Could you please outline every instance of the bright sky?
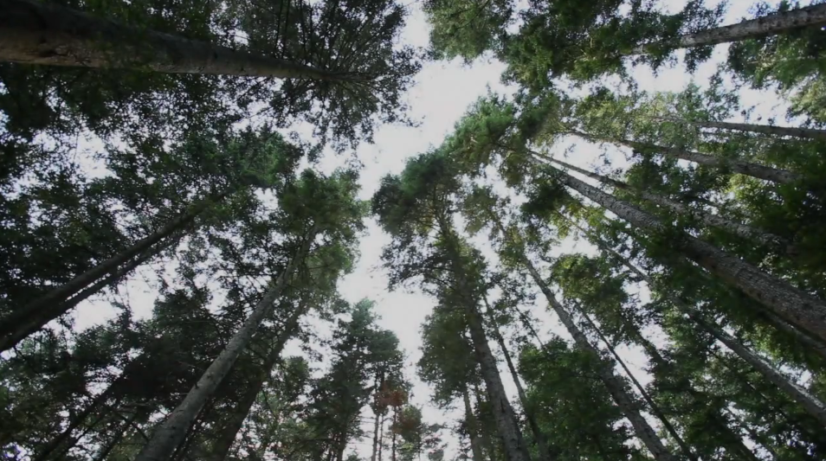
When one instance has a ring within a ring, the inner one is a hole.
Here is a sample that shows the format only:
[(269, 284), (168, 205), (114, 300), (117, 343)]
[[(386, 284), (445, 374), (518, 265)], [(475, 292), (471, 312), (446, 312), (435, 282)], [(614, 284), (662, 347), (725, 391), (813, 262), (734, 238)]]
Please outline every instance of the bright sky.
[[(365, 166), (361, 174), (363, 199), (368, 199), (378, 187), (380, 178), (389, 173), (399, 174), (408, 158), (440, 144), (471, 103), (491, 89), (496, 92), (509, 92), (498, 80), (505, 66), (495, 61), (479, 61), (468, 67), (457, 62), (438, 62), (425, 65), (409, 95), (412, 117), (422, 122), (417, 128), (393, 126), (382, 127), (375, 133), (375, 145), (361, 145), (356, 153)], [(414, 365), (420, 355), (419, 326), (434, 306), (434, 301), (418, 292), (387, 291), (387, 273), (381, 268), (380, 255), (382, 247), (390, 241), (371, 218), (367, 224), (367, 233), (360, 245), (361, 257), (353, 273), (344, 278), (340, 285), (341, 294), (352, 303), (366, 297), (377, 302), (376, 310), (381, 317), (380, 325), (395, 332), (408, 356), (409, 368), (406, 376), (415, 383), (412, 402), (424, 408), (424, 415), (428, 422), (452, 423), (458, 414), (454, 411), (446, 414), (429, 404), (430, 394), (427, 386), (416, 379)], [(640, 87), (648, 91), (679, 91), (692, 79), (702, 85), (715, 70), (714, 62), (705, 64), (692, 78), (681, 66), (661, 71), (657, 77), (646, 69), (638, 69), (635, 74)], [(155, 295), (154, 290), (140, 280), (150, 272), (144, 270), (127, 285), (125, 290), (137, 315), (144, 316), (150, 314)], [(428, 38), (428, 25), (417, 4), (412, 4), (407, 27), (402, 38), (403, 43), (426, 47)], [(78, 324), (82, 327), (97, 323), (114, 313), (105, 303), (93, 302), (78, 309)], [(743, 96), (745, 105), (758, 104), (761, 114), (782, 114), (776, 99), (770, 95), (749, 92)], [(588, 168), (602, 149), (580, 141), (569, 161)], [(650, 378), (642, 371), (646, 360), (641, 352), (624, 349), (622, 353), (642, 382)], [(546, 312), (544, 301), (531, 308), (534, 315), (548, 322), (539, 331), (563, 331), (554, 318)], [(744, 16), (751, 2), (738, 1), (731, 5), (726, 21), (731, 24)], [(344, 157), (327, 156), (318, 167), (327, 173), (347, 161)], [(556, 250), (560, 253), (588, 250), (588, 245), (567, 240)], [(371, 440), (367, 439), (352, 442), (352, 447), (363, 457), (369, 458)], [(515, 404), (515, 390), (504, 367), (500, 372)], [(714, 61), (719, 62), (726, 52), (724, 45), (716, 50)], [(684, 1), (664, 2), (672, 10), (678, 10)], [(615, 153), (610, 156), (617, 166), (624, 164), (624, 158)], [(478, 246), (486, 244), (478, 237), (472, 241)], [(487, 256), (493, 256), (489, 248), (483, 248)], [(368, 433), (372, 433), (372, 427), (364, 426)], [(365, 414), (369, 419), (370, 411), (366, 409)]]

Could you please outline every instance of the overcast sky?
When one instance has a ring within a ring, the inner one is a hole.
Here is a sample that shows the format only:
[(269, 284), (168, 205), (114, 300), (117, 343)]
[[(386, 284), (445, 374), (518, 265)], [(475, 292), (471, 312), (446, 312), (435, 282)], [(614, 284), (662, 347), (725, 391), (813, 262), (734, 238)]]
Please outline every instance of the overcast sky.
[[(501, 93), (510, 93), (499, 81), (504, 66), (496, 61), (480, 60), (469, 67), (458, 62), (438, 62), (425, 64), (408, 96), (413, 118), (422, 122), (418, 127), (385, 126), (377, 130), (374, 145), (361, 145), (356, 153), (365, 166), (361, 174), (362, 187), (361, 198), (368, 199), (377, 189), (380, 178), (389, 173), (399, 174), (408, 158), (440, 144), (470, 104), (489, 90)], [(419, 326), (432, 309), (435, 301), (417, 292), (388, 292), (386, 272), (380, 267), (381, 248), (389, 242), (389, 237), (380, 231), (373, 219), (368, 219), (366, 236), (360, 243), (361, 257), (353, 273), (345, 277), (340, 284), (341, 294), (352, 303), (366, 297), (377, 302), (376, 311), (381, 316), (380, 325), (396, 333), (408, 357), (407, 377), (415, 383), (412, 402), (424, 408), (425, 417), (431, 422), (451, 422), (457, 416), (455, 412), (444, 413), (429, 404), (430, 394), (427, 387), (416, 379), (413, 365), (420, 356)], [(715, 70), (715, 65), (725, 54), (725, 45), (715, 50), (715, 59), (701, 67), (693, 76), (687, 74), (682, 66), (661, 71), (656, 77), (646, 69), (638, 69), (635, 73), (641, 88), (650, 91), (678, 91), (691, 81), (703, 85)], [(150, 273), (145, 270), (125, 288), (137, 316), (150, 315), (156, 292), (140, 281)], [(411, 4), (412, 12), (402, 38), (403, 43), (424, 47), (428, 44), (428, 26), (417, 4)], [(86, 303), (78, 312), (78, 325), (82, 327), (101, 322), (114, 312), (103, 303)], [(744, 103), (758, 105), (762, 114), (783, 114), (773, 96), (750, 92), (744, 95)], [(567, 161), (588, 168), (602, 148), (580, 142)], [(547, 336), (547, 330), (562, 331), (555, 319), (545, 311), (545, 302), (539, 302), (532, 310), (535, 315), (548, 321), (539, 329)], [(644, 355), (636, 351), (623, 350), (623, 354), (644, 383), (648, 378), (642, 370), (645, 365)], [(726, 22), (734, 22), (745, 15), (751, 2), (735, 1), (730, 7)], [(327, 173), (346, 162), (347, 157), (329, 155), (316, 167)], [(555, 250), (556, 254), (577, 251), (589, 251), (589, 246), (582, 242), (565, 241)], [(353, 441), (352, 447), (369, 459), (370, 440)], [(488, 255), (493, 254), (480, 237), (472, 241)], [(515, 389), (503, 369), (503, 380), (513, 396)], [(684, 1), (664, 2), (673, 10), (679, 9)], [(624, 157), (611, 155), (616, 167), (623, 165)]]

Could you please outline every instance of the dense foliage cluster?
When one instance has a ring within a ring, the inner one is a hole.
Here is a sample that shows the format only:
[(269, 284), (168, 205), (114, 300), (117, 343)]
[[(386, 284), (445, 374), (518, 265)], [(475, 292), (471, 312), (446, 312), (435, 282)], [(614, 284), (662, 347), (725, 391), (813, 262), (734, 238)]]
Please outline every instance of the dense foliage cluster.
[[(814, 461), (826, 459), (826, 150), (825, 3), (755, 5), (749, 18), (722, 25), (727, 8), (689, 0), (677, 10), (661, 1), (611, 0), (425, 0), (421, 6), (431, 30), (427, 54), (399, 42), (411, 5), (391, 0), (74, 0), (0, 0), (0, 459), (14, 461), (122, 461), (249, 460), (354, 461), (471, 459), (475, 461), (735, 461)], [(480, 57), (501, 60), (512, 95), (487, 94), (473, 104), (442, 143), (409, 159), (403, 171), (383, 177), (371, 201), (361, 201), (358, 169), (319, 173), (315, 163), (323, 149), (354, 150), (386, 122), (410, 123), (403, 98), (424, 58), (473, 61)], [(380, 325), (375, 302), (344, 300), (337, 287), (354, 266), (368, 215), (391, 237), (381, 256), (392, 288), (419, 289), (436, 303), (421, 328), (422, 345), (413, 376), (397, 335)], [(727, 52), (712, 80), (671, 92), (644, 91), (634, 79), (636, 71), (707, 65), (715, 48)], [(772, 93), (788, 111), (786, 122), (756, 118), (741, 100), (743, 89)], [(433, 405), (459, 416), (433, 422), (410, 400), (416, 378), (430, 386)], [(599, 152), (600, 166), (582, 161), (583, 151)]]

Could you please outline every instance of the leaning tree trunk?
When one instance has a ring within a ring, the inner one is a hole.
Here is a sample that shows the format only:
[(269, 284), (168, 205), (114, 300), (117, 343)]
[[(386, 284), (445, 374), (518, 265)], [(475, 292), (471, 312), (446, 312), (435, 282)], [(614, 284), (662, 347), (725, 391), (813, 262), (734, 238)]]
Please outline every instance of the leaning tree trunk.
[(497, 367), (496, 360), (490, 349), (483, 325), (482, 319), (477, 307), (478, 298), (472, 289), (468, 288), (467, 274), (461, 261), (458, 238), (453, 231), (451, 225), (443, 217), (439, 223), (440, 230), (446, 244), (452, 270), (458, 282), (460, 291), (467, 296), (464, 305), (465, 311), (475, 357), (480, 367), (481, 375), (485, 382), (487, 393), (493, 409), (495, 423), (499, 434), (502, 440), (507, 461), (531, 461), (525, 444), (512, 407), (509, 402)]
[(702, 128), (710, 128), (734, 131), (763, 134), (768, 135), (793, 137), (813, 139), (826, 140), (826, 130), (806, 128), (784, 127), (779, 126), (729, 122), (707, 121), (696, 121), (678, 120), (666, 119), (677, 122), (683, 123)]
[(465, 411), (465, 419), (469, 436), (472, 454), (473, 456), (473, 461), (484, 461), (484, 458), (479, 437), (479, 425), (474, 413), (470, 400), (468, 388), (464, 386), (463, 391), (463, 399)]
[(111, 452), (123, 439), (132, 425), (139, 416), (139, 412), (135, 412), (129, 419), (124, 421), (118, 426), (117, 431), (112, 437), (99, 451), (95, 456), (94, 461), (105, 461)]
[(225, 417), (226, 422), (224, 428), (217, 436), (212, 445), (210, 458), (214, 461), (223, 461), (227, 456), (250, 411), (269, 376), (272, 369), (278, 362), (286, 342), (293, 336), (298, 328), (300, 318), (306, 313), (308, 305), (303, 299), (299, 305), (286, 321), (258, 375), (253, 377), (245, 392), (241, 397), (236, 408)]
[(502, 352), (513, 381), (516, 387), (518, 396), (527, 419), (530, 428), (539, 451), (538, 461), (551, 461), (550, 456), (549, 447), (545, 438), (538, 424), (535, 413), (530, 405), (525, 391), (503, 337), (500, 332), (494, 313), (488, 305), (486, 297), (484, 299), (487, 309), (486, 309), (494, 337)]
[[(765, 273), (738, 258), (730, 256), (712, 245), (689, 235), (684, 235), (680, 246), (684, 254), (710, 272), (738, 288), (751, 297), (770, 308), (784, 319), (821, 338), (826, 339), (826, 304), (795, 288), (783, 281)], [(656, 218), (572, 176), (564, 174), (562, 181), (567, 185), (635, 226), (656, 231), (664, 229), (664, 225)]]
[[(600, 363), (598, 370), (601, 379), (617, 405), (621, 410), (626, 418), (630, 421), (635, 433), (657, 461), (677, 461), (676, 457), (667, 449), (654, 430), (641, 414), (637, 404), (628, 393), (624, 384), (605, 363)], [(575, 324), (569, 314), (557, 300), (527, 256), (523, 255), (521, 258), (523, 263), (530, 273), (534, 281), (545, 296), (550, 306), (557, 314), (563, 324), (573, 337), (577, 346), (583, 350), (588, 351), (598, 356), (598, 352), (593, 347), (582, 332)]]
[[(0, 351), (8, 349), (33, 332), (38, 330), (50, 321), (66, 313), (82, 301), (115, 281), (150, 258), (155, 256), (167, 247), (163, 242), (169, 239), (172, 235), (184, 229), (213, 203), (207, 199), (190, 210), (118, 254), (100, 263), (96, 266), (66, 283), (54, 289), (23, 307), (14, 311), (0, 322)], [(138, 258), (130, 263), (133, 258)], [(103, 281), (98, 280), (105, 277)]]
[(538, 156), (566, 168), (620, 189), (629, 191), (648, 201), (666, 208), (679, 215), (689, 217), (707, 226), (721, 228), (733, 234), (758, 243), (790, 253), (794, 250), (791, 243), (781, 237), (744, 224), (729, 220), (719, 215), (708, 213), (702, 210), (695, 209), (657, 194), (651, 193), (632, 186), (626, 183), (597, 174), (562, 161), (535, 153)]
[(614, 347), (598, 327), (585, 312), (580, 309), (580, 312), (586, 322), (594, 331), (607, 348), (616, 361), (624, 371), (654, 414), (660, 421), (668, 432), (677, 443), (685, 456), (691, 460), (695, 461), (698, 459), (689, 446), (668, 419), (665, 414), (659, 407), (642, 384), (638, 381), (625, 362), (616, 351)]
[(366, 78), (355, 74), (339, 74), (296, 63), (259, 54), (250, 53), (157, 31), (141, 29), (94, 16), (56, 4), (26, 0), (0, 0), (0, 61), (46, 65), (97, 68), (126, 68), (178, 74), (202, 74), (286, 78), (297, 78), (336, 81), (360, 81)]
[(622, 139), (599, 138), (573, 129), (570, 133), (593, 142), (607, 142), (620, 144), (639, 151), (654, 152), (659, 153), (665, 156), (684, 160), (703, 165), (727, 169), (733, 172), (780, 184), (796, 183), (804, 178), (799, 174), (784, 170), (735, 159), (727, 159), (706, 154), (669, 147)]
[[(792, 399), (799, 403), (805, 410), (826, 426), (826, 405), (816, 397), (803, 388), (790, 381), (757, 354), (748, 348), (721, 328), (708, 321), (695, 309), (689, 306), (681, 300), (673, 296), (666, 294), (668, 300), (681, 312), (687, 316), (709, 334), (732, 350), (735, 354), (748, 363), (768, 380), (777, 386)], [(650, 289), (654, 289), (655, 285), (650, 277), (619, 254), (613, 252), (629, 269), (646, 282)]]
[(826, 24), (826, 5), (819, 4), (783, 12), (778, 12), (754, 19), (741, 21), (740, 23), (703, 30), (693, 34), (680, 36), (675, 39), (641, 45), (635, 48), (630, 54), (645, 54), (651, 49), (664, 47), (671, 48), (686, 48), (713, 45), (778, 34), (803, 27), (820, 26)]
[[(308, 253), (312, 238), (306, 238), (298, 252), (293, 257), (272, 286), (264, 295), (241, 327), (230, 340), (226, 347), (209, 367), (179, 405), (154, 432), (151, 439), (142, 449), (134, 461), (167, 461), (177, 447), (183, 440), (198, 414), (226, 376), (257, 330), (260, 324), (273, 308), (275, 300), (281, 295), (299, 263)], [(312, 231), (309, 235), (314, 236), (316, 231)]]
[(770, 311), (763, 311), (764, 314), (768, 320), (775, 328), (784, 332), (791, 336), (795, 341), (804, 346), (826, 360), (826, 345), (790, 324)]

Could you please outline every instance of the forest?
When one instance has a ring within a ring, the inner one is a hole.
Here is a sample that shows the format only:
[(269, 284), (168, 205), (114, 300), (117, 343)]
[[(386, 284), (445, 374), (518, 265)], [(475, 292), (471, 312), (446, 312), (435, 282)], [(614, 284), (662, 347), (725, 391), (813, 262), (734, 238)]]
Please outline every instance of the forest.
[(826, 459), (826, 1), (603, 0), (0, 0), (0, 461), (821, 461)]

